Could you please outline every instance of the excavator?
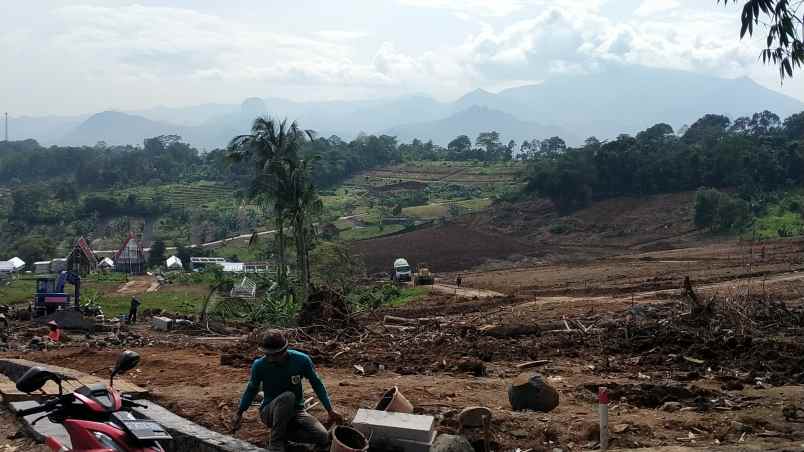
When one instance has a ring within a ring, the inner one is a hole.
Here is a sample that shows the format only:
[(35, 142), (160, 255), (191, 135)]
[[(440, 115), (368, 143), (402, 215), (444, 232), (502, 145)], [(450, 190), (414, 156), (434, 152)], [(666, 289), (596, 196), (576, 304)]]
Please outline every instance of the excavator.
[(416, 286), (427, 285), (434, 285), (434, 276), (431, 270), (431, 266), (427, 263), (419, 263), (417, 265), (414, 283)]
[[(33, 318), (43, 317), (58, 311), (78, 310), (80, 306), (80, 293), (81, 279), (79, 275), (75, 273), (67, 271), (61, 271), (57, 277), (47, 276), (43, 275), (37, 279), (37, 288), (36, 293), (33, 298), (31, 313)], [(68, 283), (74, 286), (74, 296), (64, 292), (65, 284)]]

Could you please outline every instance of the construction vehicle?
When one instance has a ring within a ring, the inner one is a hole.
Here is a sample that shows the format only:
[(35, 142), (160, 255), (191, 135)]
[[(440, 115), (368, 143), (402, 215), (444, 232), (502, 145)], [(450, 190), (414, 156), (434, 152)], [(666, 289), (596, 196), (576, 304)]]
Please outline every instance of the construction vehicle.
[(426, 263), (418, 263), (416, 268), (415, 279), (415, 286), (426, 285), (434, 285), (434, 277), (430, 269), (430, 265)]
[(402, 258), (398, 258), (394, 261), (393, 268), (391, 274), (391, 279), (395, 282), (407, 282), (412, 281), (411, 268), (406, 259)]
[[(81, 280), (80, 276), (72, 272), (66, 271), (62, 271), (55, 277), (51, 275), (42, 275), (37, 278), (37, 286), (36, 293), (33, 298), (31, 309), (32, 317), (36, 318), (49, 315), (57, 311), (62, 311), (77, 310), (80, 305), (80, 290)], [(74, 296), (64, 292), (65, 284), (68, 283), (74, 286)]]

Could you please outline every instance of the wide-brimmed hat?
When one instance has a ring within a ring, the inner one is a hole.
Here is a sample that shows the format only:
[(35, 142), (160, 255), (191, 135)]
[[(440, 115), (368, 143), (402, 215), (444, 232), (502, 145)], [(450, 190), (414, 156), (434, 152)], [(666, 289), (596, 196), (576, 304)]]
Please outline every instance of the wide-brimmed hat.
[(277, 355), (285, 352), (288, 347), (288, 340), (281, 333), (275, 332), (270, 332), (264, 336), (260, 345), (262, 352), (268, 355)]

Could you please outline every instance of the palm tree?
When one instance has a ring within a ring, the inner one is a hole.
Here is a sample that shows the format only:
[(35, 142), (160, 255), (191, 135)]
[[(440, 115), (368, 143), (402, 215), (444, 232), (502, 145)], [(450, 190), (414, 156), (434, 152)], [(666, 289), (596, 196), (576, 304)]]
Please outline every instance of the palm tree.
[(255, 166), (256, 174), (248, 193), (249, 197), (272, 207), (275, 221), (278, 252), (278, 268), (277, 275), (278, 283), (283, 286), (287, 286), (286, 263), (286, 244), (285, 223), (293, 209), (293, 201), (288, 163), (297, 161), (299, 152), (307, 137), (311, 136), (310, 131), (302, 131), (295, 122), (288, 124), (287, 120), (278, 121), (268, 117), (257, 117), (254, 122), (250, 134), (241, 135), (232, 139), (228, 147), (228, 158), (234, 161), (252, 160)]
[(301, 275), (301, 292), (299, 296), (301, 304), (306, 302), (311, 280), (311, 275), (309, 254), (311, 243), (315, 236), (311, 219), (323, 211), (323, 204), (316, 191), (311, 181), (311, 169), (310, 160), (300, 159), (288, 163), (290, 188), (289, 192), (293, 202), (290, 211), (294, 233), (294, 239), (296, 247), (297, 266)]

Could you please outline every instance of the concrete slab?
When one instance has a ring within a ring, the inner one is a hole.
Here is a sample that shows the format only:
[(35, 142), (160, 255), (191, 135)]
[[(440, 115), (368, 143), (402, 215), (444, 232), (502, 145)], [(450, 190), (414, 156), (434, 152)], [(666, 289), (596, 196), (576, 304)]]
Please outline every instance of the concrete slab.
[(214, 432), (203, 427), (173, 413), (161, 406), (151, 401), (139, 401), (149, 407), (145, 409), (137, 408), (131, 412), (138, 418), (149, 418), (158, 422), (173, 436), (174, 440), (167, 444), (163, 444), (167, 452), (266, 452), (265, 449), (257, 447), (233, 437)]
[(380, 440), (403, 440), (421, 443), (432, 443), (435, 421), (433, 416), (418, 415), (363, 409), (359, 409), (352, 422), (352, 426), (369, 438)]
[[(79, 380), (84, 385), (99, 383), (108, 384), (108, 378), (101, 378), (71, 369), (19, 359), (0, 359), (0, 372), (6, 376), (8, 380), (0, 380), (0, 394), (5, 402), (36, 399), (58, 394), (58, 386), (50, 381), (43, 389), (45, 394), (28, 397), (18, 391), (13, 383), (32, 367), (38, 366), (44, 367), (53, 372)], [(136, 399), (145, 397), (149, 392), (148, 390), (128, 382), (124, 379), (115, 379), (115, 388), (127, 395)]]
[[(21, 422), (25, 430), (38, 442), (44, 442), (46, 438), (51, 436), (56, 438), (61, 444), (69, 448), (73, 447), (69, 436), (65, 429), (59, 424), (52, 423), (46, 417), (33, 424), (34, 421), (40, 418), (43, 414), (36, 414), (23, 417)], [(15, 413), (21, 410), (32, 408), (41, 405), (36, 401), (21, 401), (19, 402), (13, 402), (8, 405), (11, 411)]]

